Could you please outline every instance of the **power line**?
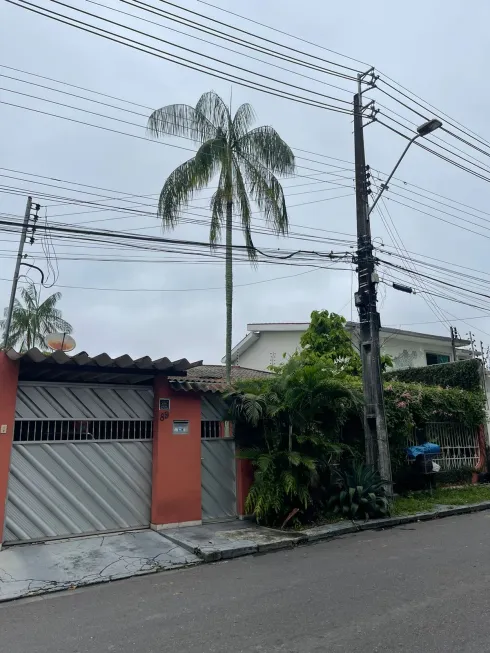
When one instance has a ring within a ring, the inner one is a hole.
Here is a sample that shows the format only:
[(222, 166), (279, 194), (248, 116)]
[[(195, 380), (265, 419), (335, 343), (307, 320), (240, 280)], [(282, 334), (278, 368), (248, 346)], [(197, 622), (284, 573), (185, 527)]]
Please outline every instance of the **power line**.
[(280, 33), (294, 39), (308, 44), (321, 49), (351, 60), (370, 68), (371, 66), (365, 62), (354, 58), (313, 42), (289, 33), (250, 18), (210, 3), (204, 0), (196, 0), (199, 2), (218, 10), (240, 18), (275, 32)]
[[(463, 132), (470, 132), (467, 135), (484, 144), (490, 145), (489, 141), (478, 135), (478, 134), (433, 105), (424, 100), (419, 96), (383, 72), (379, 71), (382, 76), (380, 81), (382, 82), (411, 101), (414, 102), (423, 109), (427, 110), (424, 105), (414, 101), (410, 96), (411, 95), (423, 102), (443, 116), (456, 124), (452, 124), (451, 126)], [(325, 51), (331, 52), (337, 55), (356, 62), (370, 68), (371, 66), (367, 63), (336, 51), (314, 42), (284, 31), (272, 26), (245, 16), (203, 0), (196, 0), (200, 3), (255, 24), (275, 32), (280, 33), (294, 39), (308, 44)], [(385, 80), (388, 79), (395, 84), (409, 93), (410, 95), (403, 93), (397, 88)]]
[[(452, 145), (439, 137), (432, 135), (432, 139), (427, 136), (425, 140), (432, 145), (441, 149), (469, 164), (485, 172), (490, 173), (490, 169), (487, 164), (472, 155), (469, 154), (460, 148)], [(383, 112), (381, 110), (379, 114), (405, 129), (411, 129), (399, 121)], [(429, 151), (437, 156), (444, 156), (438, 152), (434, 152), (433, 150), (427, 150)], [(443, 146), (448, 144), (451, 149)], [(422, 146), (417, 140), (416, 144)], [(466, 156), (456, 153), (458, 152), (462, 153)], [(379, 117), (375, 119), (379, 122)], [(445, 144), (443, 145), (440, 144), (439, 141)], [(428, 149), (425, 145), (423, 149)]]
[[(126, 99), (110, 95), (84, 87), (78, 86), (61, 80), (48, 77), (9, 66), (4, 65), (0, 65), (1, 68), (4, 68), (27, 75), (50, 81), (67, 86), (112, 99), (128, 104), (147, 109), (152, 112), (152, 107), (133, 102)], [(440, 198), (448, 200), (459, 205), (490, 216), (490, 213), (484, 211), (435, 192), (399, 178), (395, 177), (393, 178), (405, 184), (402, 186), (391, 181), (391, 185), (399, 188), (403, 188), (408, 185)], [(310, 154), (331, 160), (333, 160), (353, 166), (353, 162), (323, 154), (323, 153), (314, 152), (293, 146), (293, 150)], [(318, 161), (313, 162), (328, 167), (337, 167), (341, 170), (346, 170), (337, 166)], [(79, 97), (88, 101), (100, 103), (96, 100), (73, 94), (75, 97)], [(64, 93), (59, 89), (50, 89), (50, 87), (43, 87), (53, 91)], [(21, 80), (17, 78), (10, 78), (25, 83), (34, 83)], [(295, 158), (303, 159), (307, 161), (313, 160), (303, 157), (298, 156)], [(387, 174), (374, 168), (372, 169), (381, 174)], [(408, 191), (414, 194), (426, 197), (413, 191)], [(125, 110), (120, 107), (113, 107), (119, 110)], [(181, 148), (190, 151), (194, 151), (187, 148)], [(302, 168), (303, 166), (298, 165), (297, 168)], [(335, 174), (333, 172), (324, 174)], [(114, 105), (106, 105), (111, 107)], [(403, 135), (404, 139), (407, 136)], [(161, 143), (165, 145), (168, 143)], [(173, 147), (179, 147), (174, 145)], [(140, 114), (137, 115), (146, 115)]]
[[(253, 80), (245, 79), (228, 72), (215, 69), (205, 65), (159, 49), (153, 46), (135, 40), (128, 37), (76, 19), (24, 0), (19, 0), (22, 4), (11, 0), (7, 0), (10, 4), (51, 19), (61, 23), (145, 53), (214, 77), (237, 83), (243, 86), (285, 99), (335, 112), (351, 114), (352, 110), (331, 105), (286, 91), (270, 87)], [(49, 0), (87, 15), (91, 13), (69, 6), (56, 0)], [(126, 26), (122, 28), (133, 32), (140, 33), (157, 40), (163, 40)], [(94, 15), (102, 21), (117, 24), (113, 21)], [(147, 49), (156, 51), (150, 53)]]
[[(218, 63), (223, 63), (222, 59), (219, 59), (206, 54), (153, 35), (101, 16), (78, 8), (58, 0), (49, 0), (49, 1), (85, 15), (136, 33), (183, 50)], [(350, 101), (344, 100), (295, 85), (243, 67), (238, 65), (227, 62), (228, 66), (246, 73), (252, 74), (296, 89), (324, 97), (350, 105)], [(337, 75), (355, 81), (356, 77), (342, 75), (334, 71), (328, 71), (328, 74)], [(107, 9), (123, 13), (110, 7), (102, 5)], [(169, 52), (164, 52), (166, 55), (178, 57)], [(134, 15), (133, 18), (139, 18)]]
[[(415, 270), (415, 266), (402, 240), (395, 223), (392, 218), (384, 199), (382, 198), (383, 206), (392, 225), (393, 231), (389, 226), (387, 221), (385, 221), (382, 208), (378, 204), (377, 208), (384, 224), (392, 238), (393, 243), (398, 250), (401, 257), (414, 272)], [(446, 318), (443, 313), (434, 300), (430, 298), (426, 298), (427, 305), (436, 317)], [(424, 285), (422, 281), (419, 281), (419, 287), (423, 289)], [(412, 279), (414, 279), (417, 284), (417, 280), (415, 276), (410, 275)], [(406, 255), (406, 257), (402, 251), (402, 247)], [(446, 323), (449, 324), (446, 319)]]
[[(473, 132), (457, 121), (453, 119), (447, 114), (426, 102), (426, 104), (444, 117), (445, 122), (449, 124), (454, 128), (472, 138), (483, 145), (489, 146), (490, 142), (488, 140), (484, 139), (474, 132)], [(396, 92), (405, 97), (415, 104), (423, 109), (427, 110), (425, 106), (419, 102), (418, 102), (405, 93), (401, 91), (385, 80), (381, 79), (380, 81), (391, 88)], [(426, 116), (407, 106), (410, 110), (426, 120)], [(408, 91), (414, 96), (420, 99), (415, 93)], [(394, 82), (402, 88), (406, 88), (397, 82)], [(458, 124), (448, 123), (448, 120), (453, 121)], [(382, 89), (378, 89), (386, 94), (388, 93)], [(400, 100), (396, 100), (398, 103), (403, 104)], [(453, 134), (446, 129), (446, 133)], [(383, 76), (394, 81), (386, 75)], [(457, 124), (461, 125), (458, 128)]]
[[(134, 235), (123, 232), (119, 232), (107, 230), (88, 230), (55, 224), (51, 224), (47, 227), (41, 224), (37, 224), (36, 229), (49, 230), (55, 233), (76, 234), (83, 236), (102, 236), (106, 238), (117, 238), (123, 240), (132, 240), (148, 242), (195, 246), (209, 248), (209, 243), (201, 241), (195, 241), (178, 239), (174, 239), (152, 236)], [(280, 260), (289, 259), (299, 254), (303, 254), (314, 255), (320, 257), (332, 257), (334, 253), (328, 252), (299, 250), (286, 252), (286, 250), (273, 250), (277, 253), (285, 254), (283, 256), (265, 252), (256, 248), (259, 254), (273, 259)], [(19, 227), (21, 223), (20, 221), (14, 221), (0, 220), (0, 225), (8, 226)], [(250, 248), (246, 245), (235, 245), (231, 247), (238, 251), (247, 252)], [(213, 248), (218, 249), (226, 248), (226, 246), (218, 243), (213, 245)]]
[(408, 270), (402, 266), (386, 261), (379, 259), (380, 262), (391, 267), (425, 278), (429, 280), (452, 288), (461, 290), (465, 292), (479, 296), (490, 300), (490, 295), (488, 294), (479, 292), (450, 283), (446, 281), (440, 280), (432, 276), (422, 273), (418, 271), (415, 272)]
[[(325, 73), (325, 69), (310, 65), (290, 57), (250, 43), (236, 37), (223, 34), (213, 28), (209, 28), (184, 18), (181, 19), (175, 15), (152, 6), (140, 2), (136, 5), (126, 0), (121, 1), (134, 8), (150, 13), (228, 42), (281, 60)], [(258, 62), (316, 82), (345, 92), (350, 93), (347, 89), (284, 67), (223, 45), (161, 23), (125, 12), (92, 0), (86, 0), (90, 3), (136, 19), (208, 44)]]
[[(224, 286), (214, 287), (192, 288), (165, 288), (161, 289), (149, 288), (108, 288), (65, 285), (56, 283), (49, 287), (71, 289), (97, 291), (110, 292), (121, 292), (125, 293), (140, 292), (155, 292), (159, 293), (174, 292), (201, 292), (206, 291), (225, 290)], [(240, 284), (234, 284), (234, 288), (236, 288), (268, 283), (280, 280), (289, 279), (311, 273), (316, 272), (320, 269), (324, 270), (333, 268), (329, 266), (305, 271), (291, 275), (287, 275), (270, 279)], [(335, 268), (341, 270), (351, 270), (351, 268)], [(9, 279), (1, 278), (0, 281), (12, 281)]]
[[(431, 153), (441, 159), (471, 174), (476, 177), (488, 182), (490, 182), (490, 178), (467, 167), (458, 162), (453, 160), (446, 156), (440, 153), (435, 151), (418, 141), (415, 141), (415, 145)], [(393, 132), (397, 134), (406, 140), (410, 140), (410, 138), (398, 130), (385, 123), (377, 118), (376, 117), (376, 122)]]
[[(225, 27), (229, 28), (244, 34), (248, 37), (252, 37), (258, 40), (265, 41), (273, 45), (293, 51), (304, 56), (310, 57), (330, 64), (339, 67), (349, 70), (356, 74), (364, 71), (331, 61), (326, 61), (325, 59), (297, 49), (293, 48), (289, 45), (284, 45), (278, 42), (259, 36), (254, 33), (223, 22), (216, 19), (194, 11), (167, 0), (160, 0), (160, 2), (179, 9), (218, 24)], [(144, 4), (139, 0), (135, 0), (140, 4)]]
[[(79, 111), (107, 119), (127, 124), (144, 130), (144, 125), (127, 121), (118, 117), (110, 116), (89, 110), (85, 108), (71, 105), (46, 98), (41, 97), (7, 88), (0, 87), (0, 89), (15, 94), (23, 96)], [(317, 172), (323, 175), (332, 175), (342, 180), (347, 179), (352, 179), (352, 177), (343, 175), (334, 171), (329, 172), (308, 167), (308, 166), (297, 165), (296, 168), (304, 169)], [(334, 167), (340, 170), (348, 171), (347, 167), (343, 169), (338, 166), (334, 166), (300, 156), (296, 157), (297, 158), (329, 167)], [(89, 98), (80, 98), (98, 104), (105, 104)], [(63, 94), (74, 95), (64, 91), (56, 89), (49, 89)], [(188, 148), (181, 147), (181, 149), (195, 153), (195, 150)], [(193, 141), (191, 137), (179, 136), (177, 137)], [(331, 181), (325, 180), (321, 180), (325, 183), (336, 183), (336, 180)], [(169, 135), (174, 136), (171, 132), (164, 132)], [(124, 108), (118, 110), (127, 111)], [(24, 83), (32, 84), (32, 82), (26, 82)], [(160, 143), (164, 145), (169, 145), (166, 143)], [(111, 108), (119, 109), (116, 106)], [(21, 107), (27, 109), (29, 107)], [(24, 80), (16, 80), (19, 81), (26, 81)]]

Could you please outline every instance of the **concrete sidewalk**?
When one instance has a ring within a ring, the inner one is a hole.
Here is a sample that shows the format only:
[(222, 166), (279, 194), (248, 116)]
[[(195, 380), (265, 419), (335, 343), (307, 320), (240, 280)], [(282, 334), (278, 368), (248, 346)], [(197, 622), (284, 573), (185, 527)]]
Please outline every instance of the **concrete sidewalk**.
[(198, 557), (155, 532), (148, 530), (142, 530), (98, 536), (82, 537), (36, 544), (19, 545), (0, 551), (0, 601), (10, 600), (27, 596), (65, 589), (73, 589), (77, 587), (196, 564), (201, 561)]
[(490, 502), (462, 506), (437, 506), (433, 511), (361, 522), (346, 521), (314, 527), (298, 532), (286, 532), (265, 528), (246, 521), (235, 521), (154, 532), (150, 530), (132, 531), (99, 536), (82, 537), (36, 544), (17, 545), (0, 551), (0, 602), (32, 595), (72, 588), (171, 569), (262, 553), (335, 538), (362, 531), (387, 529), (409, 523), (425, 521), (490, 509)]
[(293, 547), (302, 542), (306, 542), (306, 538), (303, 533), (293, 533), (265, 528), (246, 521), (233, 521), (233, 522), (213, 524), (169, 530), (165, 530), (164, 534), (167, 539), (191, 553), (198, 556), (205, 562), (212, 562), (223, 559), (228, 559), (263, 552)]

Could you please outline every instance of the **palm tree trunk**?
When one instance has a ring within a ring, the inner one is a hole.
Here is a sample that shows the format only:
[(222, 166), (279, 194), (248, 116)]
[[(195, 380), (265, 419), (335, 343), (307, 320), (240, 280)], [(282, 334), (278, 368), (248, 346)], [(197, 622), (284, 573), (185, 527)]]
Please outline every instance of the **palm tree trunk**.
[(226, 383), (231, 384), (231, 361), (232, 339), (232, 315), (233, 293), (233, 263), (232, 240), (232, 210), (233, 204), (229, 200), (226, 205), (226, 261), (225, 270), (226, 304), (226, 337), (225, 354), (226, 376)]

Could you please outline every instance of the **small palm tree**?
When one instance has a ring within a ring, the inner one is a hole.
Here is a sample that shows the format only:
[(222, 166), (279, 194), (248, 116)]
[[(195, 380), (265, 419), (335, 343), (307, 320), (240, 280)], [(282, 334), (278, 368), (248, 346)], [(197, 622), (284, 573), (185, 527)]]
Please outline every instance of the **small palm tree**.
[[(33, 347), (38, 347), (44, 350), (48, 347), (44, 336), (54, 332), (72, 333), (72, 326), (62, 318), (61, 311), (55, 307), (62, 295), (58, 292), (51, 295), (40, 304), (40, 295), (32, 283), (28, 286), (21, 289), (21, 295), (24, 305), (17, 299), (14, 304), (8, 342), (9, 347), (20, 346), (20, 351), (26, 351)], [(0, 328), (5, 329), (6, 323), (5, 319), (0, 321)], [(4, 314), (6, 319), (8, 309), (6, 307)]]
[(232, 307), (233, 295), (233, 243), (232, 232), (234, 215), (239, 217), (249, 259), (256, 262), (256, 251), (253, 244), (251, 229), (251, 200), (255, 202), (276, 234), (286, 234), (288, 230), (288, 215), (282, 187), (275, 175), (291, 175), (295, 169), (294, 153), (271, 126), (264, 126), (249, 130), (256, 116), (250, 104), (242, 104), (233, 117), (230, 109), (214, 91), (202, 94), (195, 107), (176, 103), (153, 111), (148, 122), (148, 131), (154, 137), (169, 135), (189, 137), (200, 145), (195, 156), (176, 168), (167, 179), (160, 194), (158, 212), (165, 228), (173, 228), (177, 225), (182, 213), (196, 192), (206, 188), (214, 177), (218, 176), (218, 186), (210, 202), (210, 245), (214, 245), (220, 240), (221, 230), (225, 227), (226, 349), (226, 381), (230, 384), (231, 374)]

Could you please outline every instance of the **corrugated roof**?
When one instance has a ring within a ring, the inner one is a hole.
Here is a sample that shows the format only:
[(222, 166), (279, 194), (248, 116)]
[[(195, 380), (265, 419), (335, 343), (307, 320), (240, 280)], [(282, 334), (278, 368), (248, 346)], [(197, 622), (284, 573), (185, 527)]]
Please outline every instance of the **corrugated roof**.
[[(224, 380), (226, 376), (226, 367), (223, 365), (198, 365), (187, 371), (187, 378), (212, 379), (219, 379)], [(265, 371), (233, 365), (231, 368), (231, 376), (232, 380), (264, 378), (270, 377), (273, 373)]]
[(71, 356), (61, 351), (45, 354), (35, 347), (25, 352), (19, 353), (12, 349), (6, 351), (7, 356), (12, 360), (19, 360), (20, 369), (19, 374), (20, 379), (29, 380), (87, 382), (101, 382), (128, 383), (137, 384), (152, 380), (155, 375), (161, 373), (170, 376), (185, 376), (186, 371), (194, 367), (202, 365), (202, 361), (191, 363), (186, 358), (172, 361), (166, 357), (154, 360), (147, 356), (136, 359), (132, 358), (127, 354), (114, 358), (105, 353), (92, 357), (85, 351)]
[[(182, 378), (175, 378), (170, 379), (171, 386), (176, 390), (219, 393), (225, 392), (229, 388), (225, 380), (226, 374), (226, 367), (223, 365), (198, 365), (187, 371), (186, 376)], [(269, 372), (236, 366), (232, 366), (231, 373), (232, 382), (240, 380), (247, 380), (270, 377), (273, 373)]]
[(177, 391), (196, 392), (207, 393), (205, 392), (216, 393), (222, 393), (229, 389), (228, 385), (223, 381), (208, 381), (190, 380), (185, 378), (171, 378), (169, 382), (172, 389)]

